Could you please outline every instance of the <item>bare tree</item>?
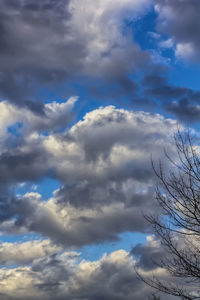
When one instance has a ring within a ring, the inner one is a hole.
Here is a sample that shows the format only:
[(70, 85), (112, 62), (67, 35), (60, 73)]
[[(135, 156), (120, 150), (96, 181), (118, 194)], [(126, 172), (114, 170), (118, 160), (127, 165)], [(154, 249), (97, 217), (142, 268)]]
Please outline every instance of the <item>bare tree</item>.
[(193, 141), (194, 136), (187, 132), (181, 133), (179, 130), (175, 137), (175, 142), (177, 153), (177, 157), (173, 160), (165, 151), (165, 155), (170, 164), (170, 170), (166, 171), (161, 161), (158, 164), (152, 163), (154, 171), (158, 179), (158, 184), (156, 188), (156, 197), (162, 212), (160, 216), (146, 216), (147, 220), (151, 223), (157, 236), (160, 238), (162, 247), (164, 247), (166, 252), (166, 257), (158, 265), (167, 270), (170, 279), (169, 282), (165, 282), (153, 275), (150, 280), (142, 277), (142, 280), (155, 289), (169, 295), (177, 296), (181, 299), (186, 299), (191, 300), (196, 299), (200, 299), (200, 154), (199, 147)]

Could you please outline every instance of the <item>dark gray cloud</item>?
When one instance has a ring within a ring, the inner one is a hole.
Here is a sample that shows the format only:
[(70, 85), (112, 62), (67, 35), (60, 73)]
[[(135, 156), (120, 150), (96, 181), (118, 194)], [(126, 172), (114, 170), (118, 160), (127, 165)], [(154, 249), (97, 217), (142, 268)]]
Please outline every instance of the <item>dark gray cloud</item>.
[(189, 122), (189, 123), (194, 122), (199, 122), (200, 118), (200, 101), (192, 101), (191, 98), (183, 98), (178, 101), (174, 101), (171, 103), (165, 106), (165, 109), (169, 112), (176, 116), (179, 120)]
[(200, 27), (199, 11), (200, 13), (200, 2), (197, 0), (185, 0), (181, 1), (177, 0), (155, 0), (156, 5), (157, 4), (156, 8), (159, 16), (158, 21), (158, 30), (166, 34), (168, 34), (175, 39), (176, 45), (176, 52), (177, 56), (188, 59), (195, 59), (199, 60), (200, 56), (199, 57), (200, 38), (199, 31), (196, 29)]
[(148, 271), (152, 271), (156, 269), (164, 258), (166, 257), (166, 253), (165, 249), (161, 248), (159, 244), (155, 247), (156, 246), (145, 244), (147, 245), (138, 244), (132, 249), (131, 253), (136, 259), (137, 257), (137, 262), (136, 266)]
[[(60, 0), (47, 0), (43, 1), (31, 0), (20, 1), (2, 0), (0, 6), (0, 96), (14, 102), (19, 105), (26, 105), (31, 109), (42, 113), (42, 104), (40, 96), (41, 90), (53, 90), (62, 85), (62, 91), (67, 96), (68, 84), (74, 77), (81, 83), (90, 90), (90, 79), (96, 78), (96, 82), (101, 81), (107, 86), (108, 91), (118, 96), (128, 92), (129, 94), (134, 93), (136, 84), (129, 79), (128, 73), (147, 64), (149, 60), (148, 54), (141, 51), (139, 47), (132, 42), (130, 38), (123, 38), (117, 24), (121, 24), (124, 17), (124, 10), (130, 7), (134, 17), (143, 12), (137, 2), (132, 7), (128, 0), (124, 4), (124, 8), (118, 2), (111, 7), (110, 2), (100, 3), (95, 8), (92, 1), (83, 8), (80, 1)], [(101, 92), (101, 83), (98, 83), (97, 90)], [(102, 16), (98, 15), (99, 10), (102, 10)], [(108, 10), (111, 14), (108, 19)], [(143, 1), (142, 6), (147, 3)]]
[(172, 84), (167, 81), (166, 77), (160, 76), (160, 74), (152, 74), (145, 76), (142, 82), (142, 85), (144, 89), (143, 92), (145, 96), (152, 100), (157, 101), (157, 104), (161, 106), (164, 110), (173, 115), (179, 120), (188, 123), (195, 122), (199, 121), (200, 113), (199, 114), (200, 109), (199, 104), (200, 106), (200, 92), (191, 89), (186, 87), (182, 87), (176, 86)]
[(15, 215), (14, 208), (14, 204), (16, 200), (15, 196), (4, 186), (1, 185), (0, 192), (1, 190), (0, 205), (0, 222), (6, 221), (7, 220), (13, 217), (14, 213)]
[(142, 81), (143, 86), (148, 86), (146, 87), (151, 86), (149, 87), (164, 86), (166, 83), (166, 78), (162, 76), (161, 76), (158, 74), (154, 74), (150, 75), (147, 75)]
[[(4, 203), (4, 209), (7, 213), (2, 215), (1, 222), (1, 231), (5, 233), (19, 232), (33, 232), (38, 233), (45, 237), (48, 237), (58, 245), (63, 245), (69, 248), (73, 246), (80, 246), (97, 243), (107, 240), (118, 240), (118, 233), (130, 230), (132, 231), (149, 232), (148, 227), (143, 218), (142, 210), (139, 196), (137, 200), (137, 195), (132, 200), (134, 204), (130, 207), (124, 207), (123, 203), (115, 204), (117, 203), (100, 205), (98, 202), (96, 207), (90, 208), (81, 207), (75, 208), (66, 202), (65, 205), (58, 205), (55, 201), (43, 202), (35, 194), (26, 195), (21, 199), (15, 199), (5, 207), (6, 201)], [(148, 198), (152, 198), (152, 194), (143, 196), (146, 206), (146, 211), (152, 212), (150, 208), (151, 202), (147, 203)], [(100, 199), (94, 199), (94, 201), (101, 201), (101, 197)], [(78, 196), (84, 201), (80, 194)]]
[(37, 149), (33, 149), (35, 150), (24, 153), (20, 150), (5, 152), (0, 155), (0, 182), (3, 184), (14, 184), (26, 181), (33, 181), (41, 179), (48, 172), (48, 168), (46, 164), (46, 156), (44, 152)]
[(69, 60), (73, 60), (71, 52), (75, 52), (78, 45), (78, 41), (73, 46), (73, 42), (67, 47), (61, 43), (64, 34), (66, 30), (64, 23), (65, 18), (69, 18), (67, 11), (68, 0), (61, 0), (57, 1), (49, 0), (41, 2), (39, 1), (8, 1), (1, 1), (0, 8), (0, 34), (1, 38), (0, 53), (1, 54), (0, 65), (1, 76), (0, 83), (0, 88), (1, 96), (18, 103), (22, 103), (28, 100), (33, 100), (36, 96), (34, 92), (37, 82), (45, 83), (45, 82), (53, 84), (56, 80), (61, 78), (67, 72), (71, 72), (69, 65), (66, 71), (61, 69), (61, 62), (65, 53)]
[[(148, 96), (153, 97), (160, 100), (165, 100), (169, 102), (173, 100), (174, 99), (178, 99), (188, 94), (189, 95), (190, 93), (192, 97), (194, 92), (190, 89), (184, 87), (172, 86), (174, 85), (168, 83), (166, 78), (159, 76), (151, 75), (146, 77), (145, 77), (142, 83), (145, 87), (149, 87), (143, 92)], [(200, 93), (198, 93), (199, 99), (200, 101)]]
[[(136, 207), (142, 211), (144, 204), (147, 200), (147, 198), (152, 197), (153, 189), (150, 187), (147, 189), (146, 194), (138, 194), (137, 190), (132, 187), (131, 195), (126, 194), (124, 190), (124, 185), (126, 180), (122, 180), (116, 177), (115, 180), (108, 180), (107, 183), (103, 182), (98, 183), (94, 182), (85, 182), (83, 181), (76, 184), (71, 185), (67, 184), (60, 188), (56, 193), (56, 201), (61, 204), (65, 205), (68, 203), (73, 206), (77, 208), (86, 208), (99, 207), (99, 209), (104, 205), (108, 204), (119, 203), (124, 203), (125, 208), (132, 207)], [(148, 180), (154, 178), (152, 173), (144, 182), (148, 182)], [(139, 176), (136, 180), (140, 181)], [(132, 182), (134, 186), (134, 179)]]
[(73, 269), (70, 270), (70, 264), (67, 269), (66, 263), (68, 263), (67, 259), (69, 260), (71, 255), (72, 260), (77, 258), (78, 255), (76, 253), (69, 254), (69, 257), (63, 257), (67, 260), (65, 262), (63, 258), (60, 259), (58, 255), (54, 254), (53, 255), (44, 257), (44, 258), (34, 262), (31, 269), (36, 275), (41, 273), (43, 275), (42, 278), (41, 282), (36, 285), (37, 288), (45, 292), (49, 295), (50, 298), (56, 298), (59, 291), (60, 285), (68, 280), (71, 274), (72, 276), (73, 272)]
[[(187, 277), (182, 276), (182, 277), (177, 276), (173, 276), (170, 267), (168, 269), (167, 266), (171, 266), (171, 262), (173, 261), (174, 265), (177, 265), (177, 257), (171, 253), (168, 248), (164, 244), (159, 235), (155, 236), (153, 235), (147, 237), (147, 243), (142, 245), (143, 244), (138, 244), (134, 247), (130, 253), (136, 260), (136, 268), (143, 277), (148, 281), (149, 279), (154, 281), (156, 279), (161, 282), (164, 286), (177, 285), (180, 289), (184, 287), (188, 291), (192, 291), (198, 295), (199, 291), (198, 282), (193, 281), (189, 281)], [(171, 236), (177, 250), (184, 253), (187, 253), (187, 249), (189, 245), (198, 245), (198, 240), (193, 236), (187, 236), (174, 233)], [(145, 276), (143, 272), (144, 270), (148, 272)], [(162, 298), (165, 299), (165, 293)], [(158, 269), (160, 271), (157, 273)]]

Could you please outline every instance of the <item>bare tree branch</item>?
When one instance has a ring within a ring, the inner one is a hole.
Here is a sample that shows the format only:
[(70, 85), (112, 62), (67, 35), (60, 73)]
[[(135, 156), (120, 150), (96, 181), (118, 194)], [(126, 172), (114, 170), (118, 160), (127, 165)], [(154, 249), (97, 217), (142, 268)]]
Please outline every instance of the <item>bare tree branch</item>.
[[(178, 297), (181, 299), (186, 299), (191, 300), (196, 299), (200, 299), (200, 154), (198, 150), (198, 146), (193, 143), (191, 135), (189, 131), (182, 133), (179, 129), (174, 138), (177, 151), (177, 159), (172, 159), (165, 150), (165, 156), (171, 167), (169, 171), (165, 174), (162, 161), (160, 159), (157, 164), (152, 160), (152, 166), (158, 180), (156, 191), (156, 199), (163, 213), (159, 216), (155, 215), (145, 216), (152, 226), (156, 234), (161, 239), (161, 244), (165, 249), (167, 255), (158, 265), (167, 271), (171, 279), (168, 283), (162, 281), (152, 274), (152, 279), (145, 278), (137, 271), (138, 277), (147, 284), (160, 292)], [(183, 283), (176, 284), (174, 279), (181, 279)], [(149, 299), (160, 299), (153, 296)]]

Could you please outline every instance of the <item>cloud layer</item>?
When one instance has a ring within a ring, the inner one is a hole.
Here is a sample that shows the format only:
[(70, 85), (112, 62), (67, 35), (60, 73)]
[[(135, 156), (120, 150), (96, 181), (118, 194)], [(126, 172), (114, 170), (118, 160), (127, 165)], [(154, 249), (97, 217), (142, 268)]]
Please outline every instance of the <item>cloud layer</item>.
[(90, 0), (83, 3), (79, 0), (70, 1), (66, 0), (46, 0), (41, 3), (37, 0), (13, 1), (6, 1), (2, 0), (0, 6), (0, 37), (1, 41), (0, 50), (0, 69), (1, 73), (0, 84), (0, 96), (19, 105), (27, 105), (32, 109), (41, 112), (42, 108), (42, 103), (36, 100), (41, 99), (39, 91), (47, 89), (54, 90), (57, 85), (63, 84), (63, 94), (67, 94), (68, 88), (64, 88), (75, 76), (81, 83), (81, 78), (98, 78), (114, 87), (116, 83), (122, 91), (128, 90), (133, 91), (134, 85), (127, 74), (148, 60), (148, 55), (142, 52), (138, 46), (132, 42), (131, 36), (122, 35), (121, 28), (126, 17), (137, 18), (149, 5), (149, 1), (145, 0), (140, 1), (120, 0), (114, 2), (110, 0), (99, 1), (95, 3)]
[[(54, 299), (58, 300), (67, 299), (83, 299), (92, 300), (103, 299), (107, 300), (114, 299), (120, 300), (124, 299), (125, 294), (127, 299), (143, 299), (151, 293), (151, 290), (138, 279), (134, 271), (135, 260), (124, 250), (119, 250), (110, 254), (109, 256), (105, 255), (98, 261), (91, 262), (82, 260), (81, 262), (78, 262), (78, 254), (72, 252), (49, 256), (43, 259), (34, 260), (32, 267), (20, 267), (8, 270), (0, 269), (0, 275), (1, 281), (0, 286), (2, 300), (13, 299), (30, 299), (34, 300), (39, 299)], [(159, 276), (164, 276), (164, 272), (158, 270)]]
[[(58, 118), (51, 118), (51, 130), (46, 134), (49, 119), (42, 118), (40, 124), (40, 119), (36, 116), (26, 114), (21, 132), (21, 142), (16, 149), (11, 146), (3, 150), (0, 158), (2, 171), (5, 186), (36, 180), (49, 175), (61, 181), (61, 186), (48, 201), (43, 201), (42, 195), (33, 192), (20, 196), (6, 196), (8, 200), (3, 202), (1, 230), (5, 233), (13, 232), (35, 232), (51, 239), (55, 242), (69, 247), (86, 245), (106, 240), (117, 239), (118, 234), (127, 230), (143, 232), (148, 231), (148, 227), (143, 218), (143, 210), (145, 206), (145, 213), (151, 212), (155, 204), (153, 198), (154, 175), (151, 168), (150, 156), (161, 156), (163, 152), (163, 147), (170, 148), (171, 138), (176, 126), (174, 121), (170, 119), (165, 119), (159, 115), (153, 115), (142, 112), (129, 111), (111, 106), (100, 108), (89, 113), (80, 121), (64, 132), (54, 133), (52, 126), (56, 127), (63, 122), (60, 116), (60, 107), (70, 107), (75, 99), (71, 99), (65, 104), (45, 106), (48, 113), (49, 111)], [(2, 103), (6, 107), (12, 112), (12, 104)], [(15, 134), (11, 134), (10, 139), (15, 138)], [(2, 147), (8, 145), (6, 140)], [(17, 115), (17, 109), (13, 113)]]
[[(161, 159), (167, 173), (168, 165), (164, 158), (163, 148), (172, 157), (176, 159), (173, 143), (173, 135), (177, 128), (177, 119), (188, 124), (198, 122), (200, 115), (200, 91), (169, 81), (170, 64), (182, 62), (199, 62), (199, 1), (192, 0), (1, 0), (0, 5), (0, 233), (2, 240), (0, 244), (0, 299), (5, 300), (65, 300), (121, 300), (128, 299), (143, 300), (151, 294), (151, 289), (137, 278), (134, 267), (150, 279), (153, 273), (168, 283), (169, 278), (165, 270), (155, 265), (154, 260), (163, 259), (165, 253), (157, 237), (148, 236), (146, 243), (135, 245), (130, 253), (122, 249), (104, 255), (97, 261), (82, 260), (81, 250), (85, 246), (108, 242), (116, 242), (124, 232), (152, 234), (152, 229), (144, 219), (144, 214), (159, 213), (159, 208), (154, 198), (155, 176), (151, 164), (151, 159)], [(174, 298), (165, 296), (167, 300)]]
[[(4, 268), (0, 270), (1, 284), (0, 282), (1, 296), (3, 300), (12, 299), (29, 299), (33, 300), (40, 299), (57, 299), (55, 300), (70, 299), (74, 300), (79, 299), (95, 300), (98, 299), (114, 299), (123, 300), (125, 295), (127, 299), (133, 299), (141, 300), (151, 295), (152, 289), (139, 280), (134, 270), (135, 266), (139, 272), (147, 278), (151, 278), (153, 272), (154, 276), (159, 276), (159, 279), (168, 282), (169, 277), (165, 270), (153, 263), (153, 259), (162, 259), (165, 255), (164, 251), (160, 248), (160, 242), (153, 236), (148, 236), (146, 246), (138, 245), (134, 247), (131, 254), (121, 249), (107, 255), (105, 254), (97, 261), (80, 260), (80, 254), (76, 252), (64, 252), (52, 245), (47, 241), (39, 241), (27, 242), (20, 244), (11, 251), (12, 244), (6, 244), (1, 246), (1, 257), (4, 252), (4, 258), (9, 259), (12, 257), (17, 262), (23, 264), (33, 258), (31, 266), (20, 265), (14, 268), (8, 269)], [(24, 259), (18, 257), (20, 249), (24, 255)], [(164, 299), (171, 300), (176, 298), (165, 295)], [(29, 247), (29, 255), (27, 252)], [(44, 257), (44, 251), (46, 252)]]

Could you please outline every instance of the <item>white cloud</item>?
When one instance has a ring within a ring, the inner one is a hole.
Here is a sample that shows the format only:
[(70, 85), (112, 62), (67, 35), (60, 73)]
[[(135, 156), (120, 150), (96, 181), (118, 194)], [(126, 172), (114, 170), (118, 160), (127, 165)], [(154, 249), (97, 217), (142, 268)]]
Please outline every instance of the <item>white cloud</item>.
[(33, 240), (33, 241), (10, 243), (1, 243), (0, 246), (0, 264), (3, 265), (24, 264), (30, 263), (34, 260), (40, 258), (50, 255), (56, 254), (62, 250), (62, 248), (53, 244), (48, 240)]
[(181, 59), (189, 60), (193, 59), (193, 58), (195, 55), (195, 50), (192, 44), (190, 43), (179, 43), (176, 45), (175, 54), (176, 56)]
[(140, 161), (140, 168), (142, 171), (144, 166), (149, 166), (150, 155), (156, 153), (156, 156), (161, 154), (163, 147), (166, 146), (166, 139), (170, 139), (176, 128), (176, 122), (169, 119), (165, 119), (159, 115), (153, 115), (146, 113), (129, 111), (122, 109), (117, 109), (113, 106), (109, 106), (104, 108), (100, 108), (89, 113), (85, 116), (83, 121), (80, 121), (69, 130), (68, 134), (65, 139), (60, 135), (51, 135), (44, 139), (44, 148), (50, 154), (52, 167), (57, 170), (58, 174), (63, 180), (72, 179), (93, 180), (97, 178), (105, 181), (115, 175), (131, 177), (129, 165), (134, 173), (134, 164), (136, 167)]
[[(20, 267), (8, 270), (4, 269), (0, 269), (0, 291), (4, 300), (19, 299), (33, 300), (38, 299), (48, 299), (69, 300), (84, 299), (88, 300), (97, 299), (116, 299), (123, 300), (125, 294), (127, 300), (132, 299), (142, 300), (149, 294), (150, 290), (145, 284), (137, 279), (134, 270), (134, 260), (125, 250), (119, 250), (108, 255), (104, 255), (99, 261), (90, 262), (85, 260), (78, 262), (76, 253), (66, 253), (52, 257), (35, 261), (32, 267)], [(54, 283), (52, 286), (52, 279)]]
[(54, 130), (59, 128), (59, 127), (68, 125), (72, 118), (72, 112), (74, 105), (78, 98), (76, 97), (71, 97), (65, 102), (60, 103), (56, 102), (48, 103), (44, 105), (44, 115), (37, 114), (24, 107), (25, 108), (20, 108), (6, 101), (0, 102), (0, 132), (1, 142), (7, 138), (7, 129), (12, 126), (13, 126), (17, 123), (21, 124), (19, 127), (19, 131), (23, 133), (27, 131)]
[[(88, 54), (85, 60), (85, 67), (88, 72), (94, 73), (97, 68), (101, 68), (102, 63), (105, 65), (112, 55), (112, 51), (118, 48), (124, 47), (127, 42), (127, 37), (123, 37), (121, 33), (121, 29), (123, 26), (123, 22), (125, 18), (137, 18), (139, 14), (144, 14), (144, 12), (152, 2), (149, 0), (115, 0), (117, 1), (109, 0), (104, 0), (98, 1), (88, 0), (84, 1), (78, 0), (72, 0), (69, 5), (69, 10), (71, 14), (71, 19), (70, 23), (72, 32), (76, 38), (85, 39), (87, 42)], [(124, 49), (125, 53), (126, 49)]]
[(162, 49), (163, 48), (169, 49), (174, 47), (174, 42), (173, 38), (170, 38), (166, 40), (160, 42), (159, 45)]

